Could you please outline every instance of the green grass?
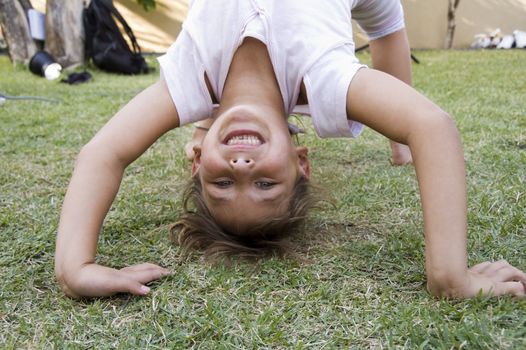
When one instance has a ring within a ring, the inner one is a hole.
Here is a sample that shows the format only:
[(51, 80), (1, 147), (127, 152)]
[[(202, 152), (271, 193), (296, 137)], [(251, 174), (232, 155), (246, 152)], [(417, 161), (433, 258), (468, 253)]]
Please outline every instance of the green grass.
[[(425, 290), (422, 221), (413, 167), (390, 167), (387, 141), (369, 129), (357, 140), (318, 140), (306, 119), (304, 123), (310, 131), (301, 141), (310, 146), (315, 179), (333, 195), (337, 204), (312, 214), (301, 248), (309, 263), (272, 259), (260, 263), (210, 267), (197, 255), (185, 261), (168, 239), (168, 227), (180, 214), (180, 191), (189, 174), (189, 164), (185, 161), (182, 148), (192, 129), (187, 127), (168, 133), (128, 169), (118, 198), (105, 223), (99, 245), (98, 262), (116, 267), (147, 261), (169, 266), (175, 274), (154, 284), (152, 294), (144, 299), (125, 295), (77, 302), (64, 297), (53, 276), (54, 243), (60, 207), (77, 152), (122, 104), (158, 78), (156, 73), (137, 77), (108, 75), (94, 70), (94, 81), (74, 87), (36, 77), (21, 67), (13, 68), (6, 57), (0, 57), (0, 91), (12, 95), (35, 95), (61, 100), (57, 103), (30, 101), (7, 101), (0, 109), (0, 348), (141, 348), (145, 349), (172, 348), (228, 349), (265, 348), (317, 349), (321, 348), (526, 349), (526, 301), (508, 297), (453, 301), (435, 300)], [(469, 246), (471, 263), (504, 258), (525, 270), (526, 226), (526, 51), (508, 51), (425, 51), (416, 53), (422, 64), (414, 66), (415, 86), (453, 115), (463, 137), (468, 173), (469, 197)], [(369, 63), (366, 53), (359, 57)]]

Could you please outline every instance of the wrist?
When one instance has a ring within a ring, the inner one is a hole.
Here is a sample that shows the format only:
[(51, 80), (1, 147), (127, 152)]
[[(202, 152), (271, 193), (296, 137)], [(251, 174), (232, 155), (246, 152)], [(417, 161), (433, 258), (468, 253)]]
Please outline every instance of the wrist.
[(86, 267), (89, 267), (90, 265), (94, 265), (94, 263), (87, 263), (80, 265), (71, 265), (65, 268), (63, 264), (55, 265), (55, 276), (61, 289), (67, 296), (71, 298), (78, 299), (84, 296), (82, 292), (83, 279), (84, 279), (83, 275), (86, 271)]
[(427, 280), (427, 289), (429, 293), (436, 297), (457, 298), (461, 297), (466, 294), (466, 290), (468, 289), (469, 281), (468, 271), (466, 269), (462, 271), (446, 272), (442, 271), (440, 272), (428, 273)]
[(71, 271), (67, 271), (66, 269), (56, 266), (55, 269), (55, 276), (60, 288), (64, 293), (66, 295), (71, 298), (77, 299), (82, 296), (75, 292), (75, 286), (74, 288), (75, 283), (74, 278), (75, 280), (76, 273)]

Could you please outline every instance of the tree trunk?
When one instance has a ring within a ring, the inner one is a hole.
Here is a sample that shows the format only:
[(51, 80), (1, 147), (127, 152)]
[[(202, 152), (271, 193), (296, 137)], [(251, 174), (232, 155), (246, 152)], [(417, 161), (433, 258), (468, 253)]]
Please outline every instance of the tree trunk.
[(30, 0), (18, 0), (25, 12), (26, 14), (28, 10), (33, 8), (32, 4), (31, 4)]
[(68, 67), (80, 64), (84, 62), (84, 32), (82, 20), (82, 13), (86, 0), (47, 0), (46, 13), (46, 33), (45, 50), (51, 54), (63, 67)]
[(455, 14), (456, 16), (456, 11), (459, 5), (460, 0), (448, 0), (448, 28), (446, 38), (445, 49), (449, 49), (452, 47), (456, 25)]
[(24, 2), (24, 6), (18, 0), (0, 0), (0, 24), (2, 28), (8, 48), (10, 59), (15, 63), (27, 63), (37, 50), (37, 48), (31, 36), (26, 13), (23, 7), (31, 4), (28, 1)]

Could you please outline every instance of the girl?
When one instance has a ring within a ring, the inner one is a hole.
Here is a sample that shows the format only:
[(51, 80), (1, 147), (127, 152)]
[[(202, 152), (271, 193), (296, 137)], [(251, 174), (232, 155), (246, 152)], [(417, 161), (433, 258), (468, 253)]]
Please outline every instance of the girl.
[[(389, 75), (361, 65), (355, 57), (351, 28), (351, 15), (369, 35), (376, 66), (386, 71), (397, 66), (389, 57), (409, 56), (401, 5), (396, 0), (335, 0), (321, 4), (315, 0), (196, 0), (191, 2), (189, 14), (180, 35), (167, 54), (159, 59), (162, 71), (161, 79), (138, 95), (112, 118), (80, 152), (64, 202), (58, 232), (55, 267), (57, 278), (65, 293), (71, 297), (104, 296), (123, 291), (143, 296), (150, 291), (146, 284), (169, 273), (167, 269), (151, 264), (139, 264), (118, 270), (95, 264), (96, 245), (100, 228), (116, 194), (125, 168), (167, 131), (185, 124), (212, 118), (213, 122), (200, 144), (195, 144), (192, 171), (194, 185), (189, 195), (196, 200), (197, 212), (187, 212), (176, 226), (182, 246), (210, 249), (212, 253), (240, 249), (251, 254), (278, 245), (284, 230), (295, 228), (307, 205), (310, 170), (307, 148), (293, 146), (286, 119), (297, 104), (308, 103), (314, 127), (320, 137), (341, 137), (358, 136), (364, 124), (409, 147), (419, 182), (424, 219), (427, 284), (432, 295), (462, 298), (482, 293), (524, 295), (525, 274), (504, 261), (483, 263), (468, 269), (466, 246), (466, 188), (463, 155), (457, 130), (451, 118), (437, 106), (403, 82)], [(390, 73), (402, 77), (408, 73), (408, 64), (404, 63)]]

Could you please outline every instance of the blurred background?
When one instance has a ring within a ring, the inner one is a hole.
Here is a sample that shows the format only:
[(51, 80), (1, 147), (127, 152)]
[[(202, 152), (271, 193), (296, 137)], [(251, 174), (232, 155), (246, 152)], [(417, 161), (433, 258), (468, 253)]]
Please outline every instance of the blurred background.
[[(517, 29), (526, 31), (526, 0), (459, 0), (455, 11), (454, 20), (456, 26), (452, 43), (453, 48), (469, 48), (476, 34), (493, 32), (499, 27), (503, 34), (510, 34)], [(151, 10), (147, 11), (135, 0), (115, 0), (114, 4), (131, 26), (144, 52), (165, 52), (169, 46), (175, 39), (180, 30), (188, 8), (188, 0), (156, 0), (156, 8)], [(402, 0), (405, 11), (406, 23), (412, 49), (437, 49), (447, 47), (448, 23), (448, 9), (456, 2), (445, 0)], [(46, 5), (46, 0), (31, 0), (32, 5), (44, 13)], [(365, 36), (356, 28), (357, 45), (360, 46), (366, 42)]]

